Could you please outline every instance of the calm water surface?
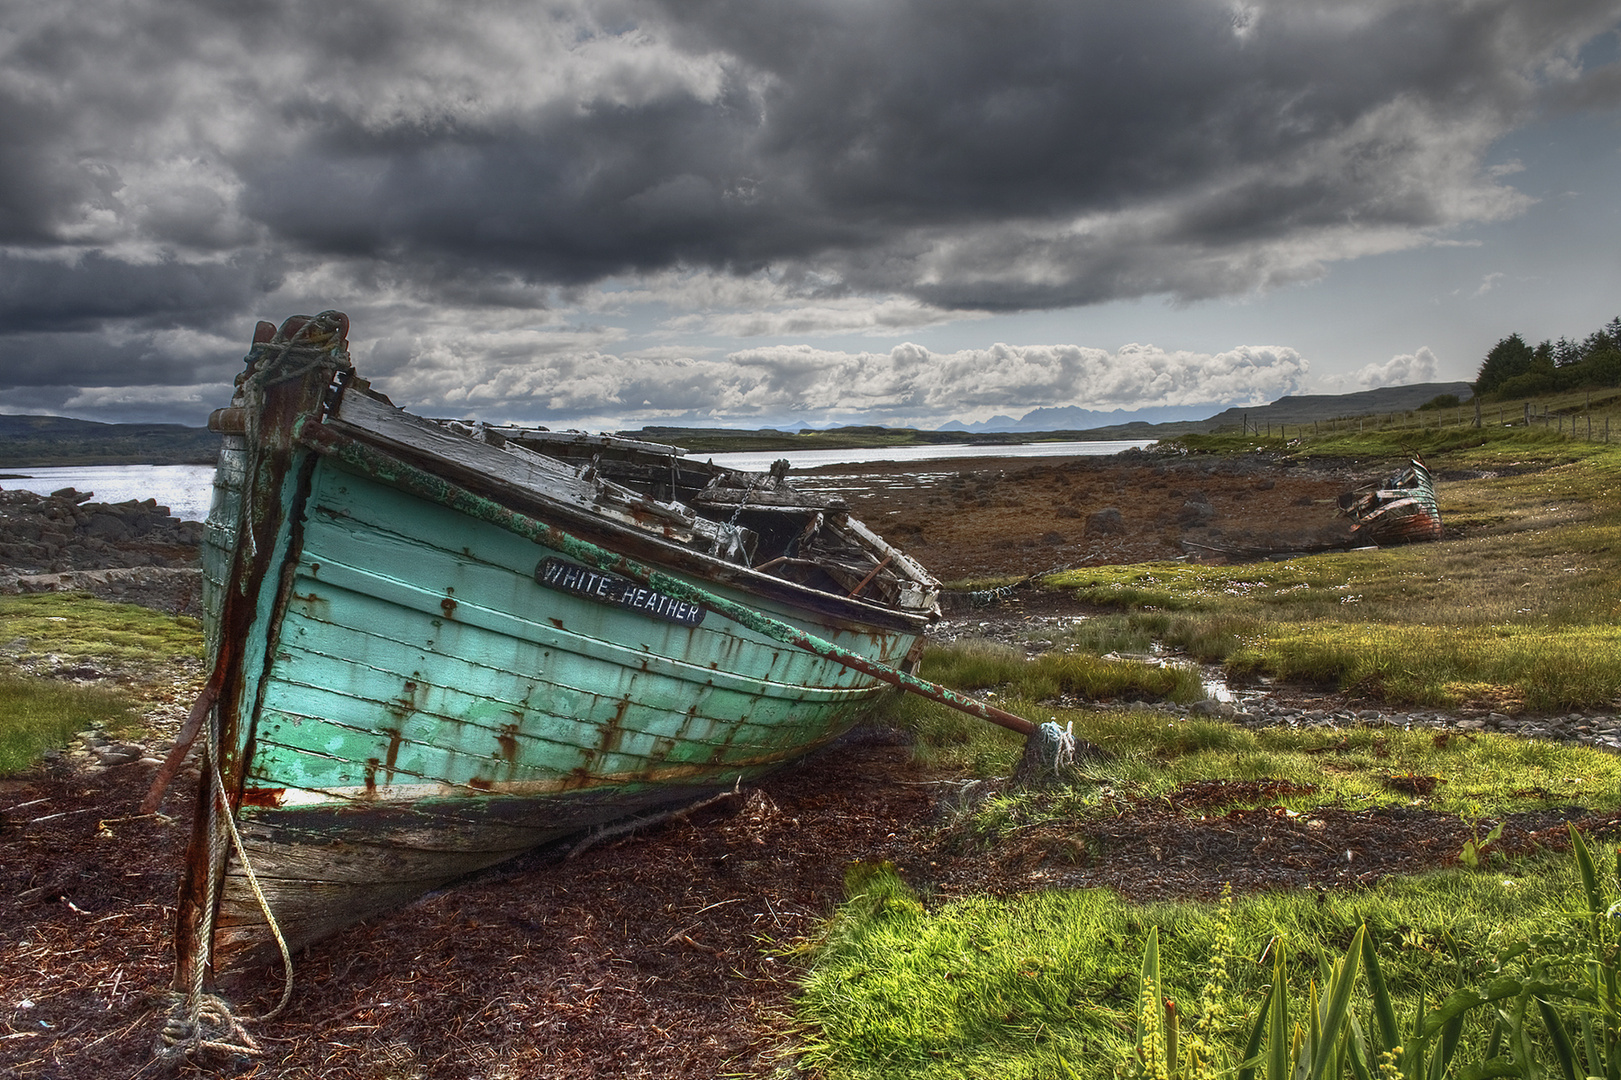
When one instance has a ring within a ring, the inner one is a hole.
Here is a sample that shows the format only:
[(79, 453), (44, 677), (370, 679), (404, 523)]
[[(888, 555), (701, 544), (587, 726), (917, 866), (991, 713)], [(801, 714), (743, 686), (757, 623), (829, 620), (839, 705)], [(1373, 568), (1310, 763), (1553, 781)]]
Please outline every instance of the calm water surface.
[[(29, 467), (0, 468), (0, 476), (19, 477), (0, 479), (0, 489), (26, 490), (44, 494), (67, 487), (94, 493), (97, 501), (111, 503), (152, 498), (183, 520), (203, 520), (210, 506), (213, 465), (118, 465), (114, 466)], [(785, 457), (795, 469), (882, 461), (921, 462), (965, 458), (989, 458), (1111, 455), (1129, 448), (1147, 446), (1151, 441), (1101, 441), (1097, 442), (1053, 442), (1010, 445), (941, 445), (829, 450), (695, 454), (691, 457), (736, 469), (766, 471), (774, 461)], [(799, 486), (809, 490), (836, 490), (859, 482), (860, 477), (828, 476), (799, 480)], [(927, 487), (935, 476), (918, 477)]]
[(0, 467), (0, 489), (32, 491), (44, 495), (69, 486), (81, 492), (94, 492), (96, 502), (113, 503), (151, 498), (170, 509), (171, 514), (182, 519), (200, 521), (205, 517), (212, 497), (211, 483), (215, 467), (211, 465), (119, 465), (113, 466)]
[(883, 461), (904, 462), (967, 458), (993, 458), (1112, 455), (1128, 449), (1149, 446), (1154, 440), (1133, 441), (1089, 441), (1029, 443), (1004, 445), (950, 444), (828, 450), (719, 453), (715, 454), (693, 453), (690, 457), (741, 470), (760, 471), (768, 469), (775, 460), (787, 459), (793, 469), (807, 469), (825, 465), (852, 464)]

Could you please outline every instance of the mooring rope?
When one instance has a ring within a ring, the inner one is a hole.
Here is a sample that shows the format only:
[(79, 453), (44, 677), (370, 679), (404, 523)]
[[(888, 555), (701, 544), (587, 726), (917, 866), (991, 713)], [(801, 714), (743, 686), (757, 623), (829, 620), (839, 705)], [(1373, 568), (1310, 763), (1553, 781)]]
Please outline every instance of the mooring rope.
[[(315, 331), (338, 329), (340, 343), (348, 328), (347, 318), (335, 310), (326, 310), (312, 317), (287, 338), (274, 358), (261, 361), (252, 377), (261, 390), (277, 384), (299, 378), (321, 366), (348, 367), (347, 354), (343, 357), (344, 363), (333, 365), (337, 354), (310, 340)], [(311, 350), (311, 356), (297, 366), (283, 366), (294, 349)]]
[[(223, 998), (206, 990), (207, 972), (213, 953), (217, 903), (228, 854), (222, 851), (222, 832), (229, 834), (230, 844), (283, 960), (284, 983), (278, 1004), (255, 1020), (265, 1022), (279, 1015), (292, 1000), (294, 969), (290, 951), (238, 831), (219, 765), (217, 706), (211, 703), (202, 725), (206, 735), (204, 751), (211, 789), (205, 811), (208, 815), (206, 891), (184, 996), (177, 1001), (161, 1035), (160, 1056), (173, 1059), (208, 1051), (251, 1056), (262, 1051)], [(262, 358), (248, 380), (262, 398), (264, 388), (333, 362), (330, 353), (317, 347), (310, 358), (295, 368), (283, 368), (296, 346), (302, 349), (313, 330), (347, 326), (331, 318), (336, 312), (323, 312), (295, 330), (272, 358)], [(248, 442), (256, 451), (259, 447), (259, 408), (248, 409)], [(254, 536), (250, 527), (238, 541), (253, 544)]]
[(186, 1009), (187, 1016), (171, 1015), (165, 1024), (161, 1037), (163, 1045), (159, 1057), (171, 1059), (196, 1056), (200, 1050), (234, 1056), (258, 1056), (263, 1050), (232, 1012), (227, 1002), (216, 994), (204, 994)]
[(216, 906), (211, 900), (218, 894), (225, 864), (220, 852), (222, 831), (228, 833), (233, 848), (282, 957), (284, 974), (283, 992), (276, 1006), (253, 1020), (264, 1023), (281, 1013), (291, 1000), (294, 982), (294, 969), (289, 948), (249, 859), (233, 817), (218, 760), (218, 737), (215, 723), (207, 721), (205, 750), (210, 780), (206, 895), (198, 936), (200, 944), (193, 950), (186, 994), (177, 1001), (161, 1033), (161, 1056), (169, 1058), (190, 1057), (201, 1051), (255, 1057), (263, 1051), (225, 999), (206, 990), (206, 975), (212, 954)]
[(291, 1000), (294, 982), (294, 968), (289, 948), (248, 856), (228, 804), (222, 777), (215, 761), (211, 763), (216, 789), (224, 810), (223, 819), (231, 837), (232, 845), (251, 889), (280, 953), (283, 962), (284, 982), (282, 993), (275, 1007), (255, 1019), (261, 1022), (272, 1019), (281, 1013)]

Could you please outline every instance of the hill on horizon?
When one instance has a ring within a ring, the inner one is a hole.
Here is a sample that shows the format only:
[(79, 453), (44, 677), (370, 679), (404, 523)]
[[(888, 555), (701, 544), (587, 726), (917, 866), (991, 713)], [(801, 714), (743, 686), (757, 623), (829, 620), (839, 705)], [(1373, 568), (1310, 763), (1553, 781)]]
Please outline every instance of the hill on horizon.
[(1207, 419), (1204, 423), (1215, 425), (1211, 430), (1224, 426), (1241, 424), (1246, 416), (1251, 424), (1262, 422), (1293, 424), (1350, 417), (1412, 411), (1442, 395), (1454, 395), (1463, 403), (1473, 399), (1473, 389), (1471, 383), (1459, 381), (1412, 384), (1336, 395), (1305, 395), (1287, 396), (1261, 407), (1234, 407)]
[(0, 467), (112, 464), (214, 464), (219, 454), (219, 436), (204, 428), (175, 424), (113, 424), (46, 415), (0, 415)]

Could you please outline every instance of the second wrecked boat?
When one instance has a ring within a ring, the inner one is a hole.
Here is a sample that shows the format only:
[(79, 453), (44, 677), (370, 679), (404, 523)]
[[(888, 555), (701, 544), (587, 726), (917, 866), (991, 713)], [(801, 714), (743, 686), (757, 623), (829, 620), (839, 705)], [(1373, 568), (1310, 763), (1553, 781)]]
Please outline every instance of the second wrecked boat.
[(1372, 489), (1348, 493), (1339, 498), (1339, 510), (1354, 521), (1352, 541), (1380, 546), (1441, 540), (1443, 530), (1432, 477), (1422, 459), (1415, 456), (1409, 464)]

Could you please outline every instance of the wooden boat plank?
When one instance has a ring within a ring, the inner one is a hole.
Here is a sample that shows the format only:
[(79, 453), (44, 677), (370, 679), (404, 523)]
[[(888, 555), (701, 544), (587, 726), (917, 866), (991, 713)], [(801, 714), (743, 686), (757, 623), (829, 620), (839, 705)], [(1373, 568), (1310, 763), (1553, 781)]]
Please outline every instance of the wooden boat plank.
[[(643, 547), (656, 536), (686, 544), (682, 525), (660, 519), (665, 512), (659, 504), (579, 478), (564, 479), (557, 487), (518, 466), (507, 452), (466, 439), (362, 395), (346, 394), (340, 404), (340, 418), (331, 421), (333, 429), (359, 435), (410, 454), (432, 458), (436, 469), (508, 505), (523, 509), (524, 498), (545, 500), (554, 512), (577, 515), (571, 525), (611, 530), (595, 539), (627, 554), (664, 563), (681, 549)], [(737, 528), (698, 518), (691, 521), (691, 536), (704, 539), (703, 550), (696, 544), (687, 549), (685, 567), (712, 579), (745, 581), (756, 594), (768, 582), (787, 589), (781, 596), (790, 604), (834, 613), (838, 606), (826, 593), (769, 577), (762, 581), (746, 565), (713, 556), (728, 544)], [(933, 605), (937, 588), (923, 569), (908, 561), (926, 587), (913, 583), (907, 597), (892, 597), (887, 604), (866, 605), (859, 618), (886, 622), (895, 618), (895, 604), (906, 610), (926, 611)], [(805, 500), (792, 507), (751, 506), (749, 512), (802, 514), (806, 523), (817, 513), (838, 507)], [(867, 569), (877, 566), (879, 559), (867, 554)], [(727, 514), (737, 508), (727, 503)]]
[[(478, 696), (454, 689), (416, 685), (411, 702), (374, 696), (350, 682), (347, 671), (334, 665), (330, 687), (296, 683), (279, 677), (270, 687), (257, 736), (270, 756), (254, 763), (253, 776), (271, 780), (280, 749), (304, 751), (358, 767), (367, 765), (372, 782), (384, 785), (393, 773), (464, 785), (471, 780), (513, 779), (589, 772), (634, 773), (659, 763), (713, 762), (723, 746), (722, 758), (752, 756), (772, 750), (786, 738), (801, 735), (793, 713), (810, 713), (803, 703), (784, 698), (742, 702), (723, 692), (701, 694), (697, 708), (660, 710), (626, 706), (637, 698), (634, 687), (619, 699), (535, 686), (532, 702), (501, 711), (482, 725), (462, 716), (457, 707), (479, 705)], [(559, 709), (558, 701), (584, 701), (578, 714)], [(383, 687), (414, 681), (377, 679)]]
[[(775, 728), (755, 717), (734, 722), (696, 722), (676, 713), (667, 732), (633, 732), (605, 724), (597, 729), (598, 746), (564, 746), (553, 740), (525, 735), (524, 727), (536, 723), (574, 734), (590, 730), (569, 718), (529, 714), (500, 734), (485, 732), (473, 737), (452, 719), (418, 713), (373, 729), (341, 724), (329, 718), (347, 706), (364, 715), (378, 712), (366, 702), (309, 687), (301, 700), (315, 705), (327, 701), (326, 717), (296, 716), (278, 702), (268, 702), (250, 774), (259, 787), (324, 791), (344, 789), (382, 799), (453, 791), (474, 796), (494, 790), (563, 790), (589, 783), (622, 782), (625, 778), (663, 779), (748, 766), (777, 759), (785, 742), (798, 746), (826, 727), (825, 715), (802, 731), (787, 718)], [(684, 734), (704, 725), (713, 733), (701, 740)]]
[(523, 425), (488, 425), (487, 430), (508, 439), (527, 441), (553, 449), (566, 451), (572, 448), (582, 448), (591, 452), (630, 452), (668, 458), (677, 458), (686, 454), (685, 449), (673, 445), (632, 439), (622, 436), (570, 431), (561, 432)]
[[(574, 677), (554, 672), (541, 678), (533, 669), (503, 669), (442, 656), (435, 659), (436, 675), (429, 679), (411, 646), (335, 625), (328, 627), (318, 646), (286, 645), (273, 676), (287, 691), (267, 690), (266, 710), (292, 717), (314, 716), (358, 727), (374, 717), (378, 727), (402, 730), (401, 724), (428, 725), (421, 734), (432, 739), (450, 733), (441, 726), (454, 723), (457, 730), (491, 745), (510, 736), (521, 744), (532, 737), (557, 747), (581, 748), (600, 745), (601, 738), (581, 739), (569, 729), (627, 721), (622, 702), (629, 698), (648, 713), (645, 730), (654, 734), (677, 722), (687, 722), (685, 733), (694, 738), (707, 738), (711, 730), (698, 724), (733, 726), (752, 722), (736, 712), (741, 696), (755, 701), (776, 720), (780, 710), (849, 702), (862, 696), (856, 689), (795, 696), (778, 687), (778, 692), (750, 693), (746, 687), (721, 682), (671, 679), (650, 670), (626, 672), (605, 665), (594, 689), (588, 675), (601, 664), (583, 655), (567, 664)], [(364, 662), (338, 655), (338, 647), (353, 641)], [(536, 659), (553, 669), (566, 667), (547, 654)], [(528, 719), (540, 718), (531, 729)]]
[[(835, 700), (864, 690), (840, 669), (822, 663), (801, 663), (777, 642), (772, 654), (760, 653), (738, 673), (716, 666), (715, 656), (725, 647), (726, 634), (702, 639), (683, 656), (655, 648), (664, 633), (659, 627), (643, 628), (632, 623), (641, 616), (609, 611), (616, 619), (604, 618), (599, 606), (576, 600), (542, 622), (468, 600), (457, 603), (455, 619), (447, 621), (436, 608), (444, 596), (396, 580), (328, 563), (321, 567), (327, 581), (296, 577), (288, 621), (288, 643), (325, 655), (365, 656), (338, 650), (396, 646), (411, 650), (417, 666), (405, 672), (422, 671), (425, 663), (474, 664), (478, 670), (461, 673), (473, 677), (488, 671), (529, 675), (556, 651), (595, 658), (666, 679), (769, 697), (780, 695), (808, 701)], [(315, 643), (326, 630), (354, 637), (326, 648)], [(617, 697), (618, 691), (603, 691), (602, 674), (592, 674), (597, 690)], [(365, 621), (369, 617), (392, 620), (398, 625)], [(477, 595), (464, 588), (457, 595)]]
[[(516, 841), (526, 846), (651, 808), (695, 800), (715, 791), (708, 777), (675, 777), (668, 783), (626, 781), (620, 788), (558, 789), (518, 793), (492, 792), (479, 799), (426, 797), (409, 802), (338, 800), (312, 805), (293, 805), (273, 811), (246, 805), (240, 817), (244, 838), (253, 843), (299, 842), (325, 846), (342, 854), (357, 845), (377, 845), (430, 852), (452, 846), (442, 840), (455, 839), (454, 849), (501, 851)], [(749, 772), (741, 767), (731, 772), (733, 779)]]
[[(543, 681), (558, 694), (573, 697), (549, 711), (579, 715), (581, 693), (616, 701), (634, 690), (650, 709), (694, 714), (691, 694), (737, 693), (766, 701), (780, 698), (802, 705), (844, 701), (863, 694), (863, 687), (795, 685), (782, 671), (803, 671), (807, 683), (824, 672), (818, 667), (780, 662), (776, 671), (765, 670), (762, 677), (737, 676), (707, 665), (660, 657), (587, 634), (571, 634), (569, 629), (529, 623), (468, 604), (455, 625), (433, 625), (433, 617), (404, 604), (390, 605), (395, 591), (412, 600), (409, 589), (380, 587), (372, 594), (321, 585), (322, 619), (299, 611), (290, 612), (282, 665), (290, 681), (317, 681), (321, 664), (358, 662), (388, 673), (394, 689), (380, 700), (402, 702), (464, 676), (463, 686), (479, 686), (478, 696), (490, 701), (496, 719), (504, 710), (533, 707), (538, 668), (547, 664), (553, 671)], [(374, 613), (402, 625), (361, 630), (347, 617)], [(307, 659), (308, 678), (296, 674), (297, 658)], [(476, 710), (465, 719), (477, 725), (484, 710)], [(448, 673), (430, 678), (423, 673), (437, 668)]]
[[(651, 787), (598, 798), (499, 800), (453, 807), (459, 817), (449, 817), (442, 805), (404, 815), (369, 814), (357, 824), (353, 814), (296, 811), (271, 824), (248, 817), (244, 824), (246, 846), (261, 887), (293, 949), (318, 941), (368, 917), (395, 908), (462, 875), (500, 863), (534, 847), (626, 815), (696, 801), (709, 788)], [(269, 959), (276, 954), (264, 931), (264, 919), (244, 875), (238, 870), (226, 874), (218, 916), (217, 954), (235, 967)], [(521, 814), (522, 822), (503, 821), (502, 815)]]
[[(431, 548), (436, 508), (411, 505), (393, 510), (393, 517), (418, 523), (418, 538), (366, 531), (365, 489), (353, 479), (316, 477), (324, 509), (306, 528), (304, 562), (322, 578), (295, 578), (280, 650), (267, 682), (253, 770), (257, 782), (325, 790), (335, 785), (304, 783), (302, 750), (347, 763), (334, 778), (338, 786), (389, 788), (388, 761), (403, 776), (455, 785), (514, 781), (527, 774), (636, 776), (686, 757), (747, 760), (813, 738), (827, 717), (801, 711), (816, 699), (831, 704), (865, 692), (846, 669), (762, 638), (753, 657), (762, 665), (751, 679), (747, 664), (727, 656), (702, 667), (652, 653), (672, 651), (665, 640), (675, 627), (565, 597), (557, 599), (605, 621), (591, 641), (474, 601), (494, 589), (499, 608), (522, 609), (523, 602), (499, 590), (512, 585), (531, 603), (541, 590), (529, 577), (469, 555), (490, 545), (444, 523), (464, 543), (461, 553)], [(462, 598), (447, 619), (441, 595), (335, 561), (340, 547), (344, 557), (411, 571), (418, 580), (436, 580), (420, 561), (436, 552), (458, 576), (446, 592)], [(536, 547), (486, 526), (499, 542), (515, 545), (527, 563)], [(567, 682), (537, 683), (536, 670), (574, 670)], [(713, 632), (713, 648), (740, 653), (737, 636)], [(637, 701), (634, 724), (662, 726), (642, 732), (625, 723), (623, 702)], [(341, 481), (347, 501), (337, 513), (326, 487)], [(440, 686), (420, 673), (438, 669), (438, 682), (479, 687), (473, 694)], [(653, 634), (652, 642), (621, 644), (625, 629)], [(606, 650), (607, 658), (581, 655), (585, 648)], [(401, 622), (405, 611), (414, 611), (419, 625)], [(379, 499), (405, 499), (392, 491), (378, 491)], [(816, 687), (817, 677), (845, 686)], [(389, 636), (353, 627), (389, 628)], [(300, 666), (320, 674), (300, 678)]]
[[(759, 724), (714, 725), (724, 735), (701, 742), (679, 738), (680, 726), (670, 735), (615, 733), (605, 727), (599, 737), (606, 746), (561, 748), (548, 740), (518, 737), (523, 729), (459, 747), (449, 733), (458, 726), (436, 717), (416, 727), (437, 734), (435, 741), (403, 738), (396, 727), (369, 731), (323, 719), (297, 717), (268, 705), (250, 775), (263, 786), (319, 791), (347, 789), (379, 798), (408, 797), (396, 793), (413, 788), (412, 799), (422, 791), (472, 795), (524, 786), (539, 790), (576, 788), (586, 781), (670, 775), (691, 764), (712, 770), (772, 757), (778, 746), (746, 742), (744, 733), (780, 741), (774, 730)], [(322, 776), (322, 782), (311, 782), (306, 776)]]
[[(448, 599), (456, 601), (445, 621), (454, 621), (461, 604), (488, 597), (482, 606), (497, 613), (542, 612), (547, 604), (562, 606), (573, 599), (539, 585), (532, 576), (540, 560), (554, 552), (488, 523), (473, 522), (447, 509), (335, 470), (317, 472), (301, 562), (318, 579), (321, 566), (390, 566), (392, 579), (433, 584), (445, 593), (434, 600), (436, 610)], [(680, 650), (709, 651), (716, 636), (735, 638), (781, 653), (781, 644), (735, 623), (700, 627), (699, 646), (686, 645), (686, 628), (647, 617), (621, 626), (616, 610), (595, 605), (572, 605), (585, 614), (594, 611), (600, 624), (613, 627), (612, 637), (617, 638), (631, 625), (636, 626), (635, 648), (662, 655)], [(751, 597), (722, 585), (720, 594), (748, 600), (763, 612), (788, 621), (804, 623), (804, 613), (783, 599)], [(817, 620), (825, 632), (865, 646), (876, 642), (871, 626), (845, 628), (824, 618)], [(865, 685), (866, 680), (835, 665), (827, 665), (828, 681), (810, 681), (809, 685)], [(770, 672), (764, 667), (736, 672), (750, 679), (766, 678)], [(805, 674), (795, 671), (787, 681), (806, 686)], [(751, 649), (736, 648), (742, 661), (756, 656)], [(403, 534), (394, 522), (410, 522), (411, 535)], [(881, 656), (896, 656), (893, 646)]]
[[(366, 918), (399, 907), (461, 875), (440, 873), (430, 877), (401, 879), (375, 878), (368, 882), (336, 883), (291, 878), (260, 881), (290, 949), (297, 950), (330, 936)], [(275, 946), (264, 934), (264, 918), (255, 897), (239, 875), (230, 875), (225, 882), (216, 923), (216, 952), (238, 966), (271, 960), (276, 954)], [(492, 864), (472, 862), (461, 874)]]

